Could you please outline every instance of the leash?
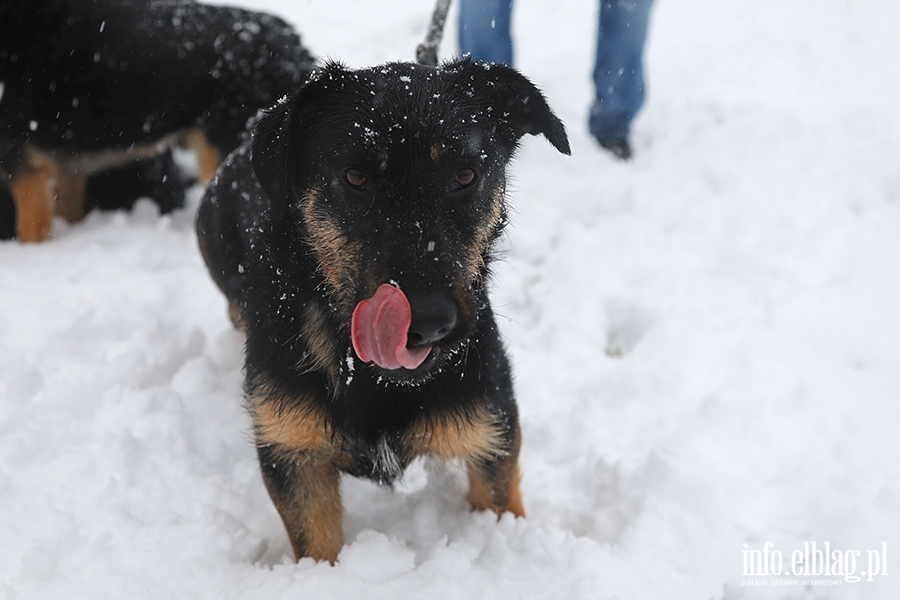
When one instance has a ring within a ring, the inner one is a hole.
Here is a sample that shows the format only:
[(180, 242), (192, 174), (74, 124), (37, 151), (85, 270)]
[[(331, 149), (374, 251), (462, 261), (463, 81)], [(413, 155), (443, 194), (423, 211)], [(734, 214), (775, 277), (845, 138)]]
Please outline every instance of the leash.
[(437, 49), (440, 45), (447, 16), (451, 0), (437, 0), (428, 31), (425, 40), (417, 46), (416, 53), (416, 60), (419, 64), (436, 67), (438, 63)]

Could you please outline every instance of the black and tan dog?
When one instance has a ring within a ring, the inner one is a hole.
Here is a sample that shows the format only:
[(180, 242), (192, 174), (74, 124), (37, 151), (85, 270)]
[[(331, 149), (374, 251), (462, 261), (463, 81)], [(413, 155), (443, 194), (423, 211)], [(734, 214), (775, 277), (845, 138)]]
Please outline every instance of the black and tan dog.
[(314, 72), (311, 79), (261, 117), (252, 140), (227, 158), (205, 194), (198, 215), (198, 239), (212, 277), (228, 298), (234, 322), (246, 331), (246, 393), (265, 484), (284, 522), (296, 556), (335, 561), (343, 543), (339, 481), (342, 472), (390, 485), (416, 456), (461, 457), (468, 469), (472, 507), (523, 515), (517, 462), (521, 438), (509, 365), (485, 290), (494, 243), (507, 221), (504, 200), (507, 166), (524, 134), (543, 134), (560, 152), (570, 152), (564, 128), (536, 87), (512, 68), (460, 60), (434, 68), (399, 62), (357, 71), (331, 63)]
[(295, 87), (314, 65), (291, 26), (270, 15), (231, 8), (207, 6), (188, 0), (5, 0), (0, 3), (0, 185), (8, 186), (15, 203), (17, 235), (22, 241), (40, 241), (48, 237), (54, 211), (74, 221), (83, 215), (85, 176), (161, 152), (173, 143), (185, 143), (198, 150), (201, 179), (209, 180), (223, 157), (239, 145), (249, 117)]

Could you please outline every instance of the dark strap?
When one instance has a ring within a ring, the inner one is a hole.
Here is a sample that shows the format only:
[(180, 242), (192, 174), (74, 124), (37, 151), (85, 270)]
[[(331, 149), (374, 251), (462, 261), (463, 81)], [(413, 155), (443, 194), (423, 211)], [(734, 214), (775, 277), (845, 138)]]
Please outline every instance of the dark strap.
[(418, 45), (416, 52), (416, 59), (419, 64), (430, 66), (437, 66), (438, 62), (437, 51), (440, 45), (447, 16), (451, 0), (437, 0), (427, 35), (425, 41)]

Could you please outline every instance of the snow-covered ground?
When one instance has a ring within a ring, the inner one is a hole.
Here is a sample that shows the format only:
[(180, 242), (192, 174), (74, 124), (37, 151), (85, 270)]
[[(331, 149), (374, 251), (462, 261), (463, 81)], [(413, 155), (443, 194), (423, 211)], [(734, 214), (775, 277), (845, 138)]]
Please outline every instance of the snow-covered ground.
[[(900, 247), (900, 6), (890, 0), (794, 0), (770, 3), (741, 0), (657, 0), (648, 51), (649, 103), (635, 125), (635, 161), (620, 164), (596, 147), (585, 131), (594, 30), (594, 2), (517, 0), (515, 19), (519, 68), (540, 85), (569, 128), (574, 156), (564, 158), (542, 140), (528, 138), (516, 165), (506, 263), (498, 266), (493, 295), (515, 366), (522, 419), (525, 521), (468, 512), (464, 476), (457, 468), (415, 463), (395, 493), (352, 479), (344, 480), (346, 545), (337, 566), (293, 561), (282, 525), (262, 485), (241, 404), (241, 343), (197, 253), (190, 209), (162, 218), (145, 202), (130, 214), (94, 214), (76, 227), (56, 223), (52, 241), (41, 245), (0, 244), (0, 599), (538, 598), (543, 599), (897, 599), (900, 595)], [(419, 0), (255, 0), (246, 5), (281, 13), (298, 27), (313, 52), (357, 66), (411, 57), (425, 30), (432, 3)], [(840, 564), (862, 578), (817, 576), (792, 561), (813, 543), (840, 553)], [(749, 577), (743, 560), (772, 542), (767, 555), (802, 573)], [(443, 55), (455, 47), (452, 16)], [(883, 561), (873, 577), (869, 557)]]

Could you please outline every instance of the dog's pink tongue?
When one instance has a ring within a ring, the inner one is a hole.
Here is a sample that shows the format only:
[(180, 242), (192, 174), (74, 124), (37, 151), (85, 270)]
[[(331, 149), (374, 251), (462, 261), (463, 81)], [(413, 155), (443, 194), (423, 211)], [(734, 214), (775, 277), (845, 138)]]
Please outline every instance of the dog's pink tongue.
[(430, 346), (410, 349), (406, 348), (408, 331), (411, 321), (411, 308), (405, 295), (400, 289), (388, 284), (382, 284), (372, 298), (359, 303), (353, 313), (351, 332), (353, 345), (358, 356), (364, 363), (373, 361), (380, 367), (393, 370), (402, 367), (412, 370), (421, 365), (431, 352)]

